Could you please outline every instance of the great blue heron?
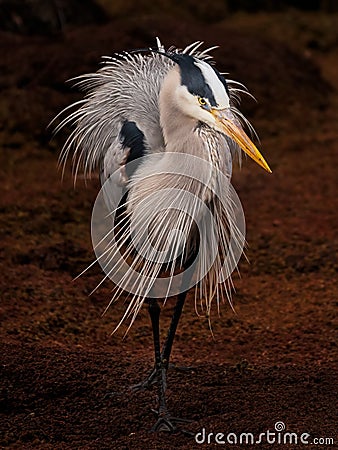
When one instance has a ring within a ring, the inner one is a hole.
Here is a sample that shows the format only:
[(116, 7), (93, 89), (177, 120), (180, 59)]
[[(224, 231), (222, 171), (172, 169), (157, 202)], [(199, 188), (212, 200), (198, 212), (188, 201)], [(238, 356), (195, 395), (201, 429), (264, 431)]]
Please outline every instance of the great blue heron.
[[(233, 159), (241, 154), (241, 149), (267, 171), (271, 172), (263, 157), (240, 125), (251, 125), (235, 106), (240, 92), (247, 92), (244, 86), (226, 78), (216, 69), (209, 53), (214, 47), (201, 51), (202, 42), (195, 42), (182, 51), (172, 47), (166, 51), (158, 40), (155, 50), (126, 52), (105, 58), (103, 67), (95, 73), (77, 78), (77, 85), (86, 92), (86, 97), (76, 104), (81, 106), (61, 122), (58, 129), (69, 123), (75, 123), (75, 128), (61, 152), (60, 163), (64, 165), (72, 149), (76, 176), (81, 167), (88, 178), (93, 170), (100, 170), (105, 200), (108, 205), (118, 185), (122, 186), (121, 195), (108, 209), (114, 220), (110, 223), (111, 229), (103, 235), (110, 238), (98, 257), (107, 275), (117, 280), (116, 300), (123, 289), (128, 291), (130, 300), (125, 314), (118, 327), (127, 316), (132, 324), (143, 303), (147, 303), (152, 325), (155, 355), (155, 366), (148, 379), (137, 387), (145, 388), (157, 383), (159, 401), (158, 419), (153, 429), (173, 431), (180, 420), (169, 415), (166, 403), (166, 375), (175, 334), (189, 286), (197, 285), (195, 299), (204, 300), (207, 316), (213, 299), (218, 303), (222, 296), (220, 285), (224, 284), (237, 261), (230, 247), (230, 228), (235, 229), (235, 243), (242, 249), (243, 236), (235, 225), (233, 199), (230, 188)], [(167, 336), (161, 351), (159, 326), (160, 308), (157, 298), (162, 295), (165, 299), (176, 293), (178, 297)], [(155, 292), (156, 283), (164, 272), (169, 274), (160, 294)], [(113, 190), (106, 184), (113, 177)], [(225, 285), (225, 296), (228, 297), (229, 286)]]

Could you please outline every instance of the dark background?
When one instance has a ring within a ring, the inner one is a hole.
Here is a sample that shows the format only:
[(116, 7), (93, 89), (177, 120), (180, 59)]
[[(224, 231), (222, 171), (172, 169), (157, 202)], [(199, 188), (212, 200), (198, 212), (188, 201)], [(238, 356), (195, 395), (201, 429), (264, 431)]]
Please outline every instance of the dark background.
[[(203, 448), (185, 436), (148, 433), (155, 419), (151, 409), (156, 406), (156, 392), (133, 393), (128, 387), (145, 377), (152, 365), (152, 340), (147, 312), (142, 310), (125, 341), (122, 332), (109, 336), (124, 311), (123, 297), (105, 316), (101, 315), (110, 298), (112, 286), (107, 282), (89, 296), (103, 275), (97, 266), (78, 279), (72, 281), (93, 259), (90, 235), (91, 209), (100, 186), (97, 177), (86, 184), (80, 179), (74, 189), (69, 167), (62, 182), (57, 167), (57, 157), (69, 130), (52, 139), (46, 126), (61, 109), (82, 96), (65, 80), (98, 69), (101, 56), (121, 50), (153, 46), (157, 35), (167, 48), (172, 44), (182, 48), (195, 40), (204, 40), (206, 45), (220, 45), (214, 54), (218, 69), (230, 73), (230, 77), (246, 84), (258, 102), (243, 98), (242, 110), (256, 128), (261, 140), (260, 147), (274, 173), (270, 176), (249, 160), (244, 162), (242, 170), (236, 169), (232, 180), (243, 204), (247, 222), (248, 262), (242, 259), (239, 274), (233, 275), (235, 314), (225, 301), (219, 317), (215, 307), (212, 314), (214, 341), (206, 318), (196, 316), (191, 292), (179, 328), (173, 354), (174, 363), (193, 366), (191, 372), (169, 371), (168, 404), (174, 415), (191, 419), (190, 431), (261, 433), (273, 429), (276, 421), (284, 421), (287, 432), (310, 433), (310, 439), (332, 437), (336, 443), (337, 391), (337, 170), (338, 4), (334, 1), (158, 1), (24, 1), (0, 1), (0, 177), (2, 194), (0, 204), (1, 371), (0, 376), (0, 446), (23, 449), (140, 449)], [(174, 302), (169, 300), (163, 311), (163, 329), (168, 324)], [(306, 448), (326, 449), (335, 448), (327, 443)], [(256, 448), (275, 448), (265, 443)]]

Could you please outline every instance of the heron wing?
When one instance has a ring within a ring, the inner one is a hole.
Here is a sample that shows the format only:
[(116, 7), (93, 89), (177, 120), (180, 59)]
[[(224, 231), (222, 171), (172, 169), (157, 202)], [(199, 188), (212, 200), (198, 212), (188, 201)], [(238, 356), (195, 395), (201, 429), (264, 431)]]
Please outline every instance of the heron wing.
[(60, 163), (64, 164), (68, 158), (69, 153), (73, 151), (74, 172), (76, 177), (80, 169), (84, 171), (84, 177), (89, 177), (93, 171), (100, 170), (102, 182), (116, 170), (125, 166), (131, 160), (148, 153), (163, 151), (164, 143), (160, 122), (159, 103), (159, 93), (163, 79), (173, 64), (171, 60), (159, 54), (154, 53), (149, 55), (124, 53), (122, 54), (104, 58), (104, 66), (95, 73), (84, 75), (76, 79), (76, 85), (87, 94), (85, 99), (80, 102), (81, 106), (76, 111), (69, 115), (59, 124), (58, 129), (69, 123), (75, 124), (75, 128), (65, 144), (60, 156)]

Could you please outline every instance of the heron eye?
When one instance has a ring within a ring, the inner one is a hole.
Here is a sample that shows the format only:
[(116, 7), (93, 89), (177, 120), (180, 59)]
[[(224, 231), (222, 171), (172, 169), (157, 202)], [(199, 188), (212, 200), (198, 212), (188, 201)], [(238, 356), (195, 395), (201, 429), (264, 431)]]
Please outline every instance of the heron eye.
[(200, 97), (198, 97), (198, 101), (201, 106), (205, 106), (206, 104), (206, 100), (204, 98)]

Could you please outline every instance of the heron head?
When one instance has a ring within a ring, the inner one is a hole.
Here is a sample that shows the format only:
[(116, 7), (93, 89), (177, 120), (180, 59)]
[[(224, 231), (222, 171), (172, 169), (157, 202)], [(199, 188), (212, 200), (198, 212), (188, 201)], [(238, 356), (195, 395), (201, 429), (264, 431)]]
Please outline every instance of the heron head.
[(242, 128), (239, 121), (232, 111), (230, 103), (230, 92), (226, 80), (215, 68), (205, 61), (186, 54), (176, 54), (171, 58), (179, 65), (180, 81), (176, 89), (176, 99), (180, 107), (184, 113), (193, 118), (204, 123), (229, 137), (248, 155), (257, 163), (262, 167), (269, 172), (272, 172), (265, 160), (255, 145)]

